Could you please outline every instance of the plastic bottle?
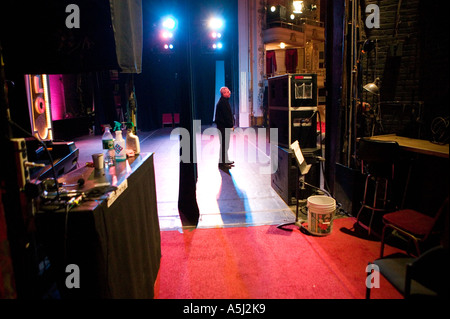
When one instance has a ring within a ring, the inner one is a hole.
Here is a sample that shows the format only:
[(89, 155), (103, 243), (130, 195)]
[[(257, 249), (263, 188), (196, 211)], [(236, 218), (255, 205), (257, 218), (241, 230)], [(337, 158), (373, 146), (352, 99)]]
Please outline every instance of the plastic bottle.
[(140, 152), (140, 145), (138, 136), (136, 136), (133, 132), (134, 123), (132, 122), (128, 122), (124, 124), (127, 126), (126, 146), (127, 150), (131, 150), (135, 154), (133, 155), (138, 155)]
[(104, 129), (105, 129), (104, 133), (102, 137), (102, 145), (104, 157), (105, 165), (105, 167), (114, 166), (115, 162), (114, 145), (114, 140), (113, 136), (110, 131), (110, 126), (108, 125), (104, 125)]
[(115, 127), (114, 129), (116, 136), (114, 143), (114, 148), (116, 161), (125, 161), (127, 157), (126, 154), (126, 143), (122, 136), (121, 123), (117, 122), (115, 122)]

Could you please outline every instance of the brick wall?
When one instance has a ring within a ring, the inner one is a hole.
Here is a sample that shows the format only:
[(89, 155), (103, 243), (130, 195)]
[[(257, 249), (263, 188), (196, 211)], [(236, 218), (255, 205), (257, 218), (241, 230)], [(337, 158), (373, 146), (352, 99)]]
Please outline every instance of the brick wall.
[[(382, 114), (382, 122), (385, 133), (398, 133), (423, 138), (431, 138), (431, 121), (438, 116), (448, 117), (448, 89), (449, 85), (448, 50), (448, 19), (445, 1), (407, 0), (383, 0), (374, 1), (369, 0), (361, 2), (362, 28), (362, 40), (368, 39), (377, 40), (377, 53), (375, 58), (375, 49), (361, 56), (362, 84), (372, 82), (376, 76), (382, 81), (380, 87)], [(365, 7), (370, 4), (375, 4), (379, 6), (380, 12), (380, 28), (367, 29), (364, 25), (366, 16)], [(364, 91), (361, 98), (370, 102), (374, 102), (374, 96)]]

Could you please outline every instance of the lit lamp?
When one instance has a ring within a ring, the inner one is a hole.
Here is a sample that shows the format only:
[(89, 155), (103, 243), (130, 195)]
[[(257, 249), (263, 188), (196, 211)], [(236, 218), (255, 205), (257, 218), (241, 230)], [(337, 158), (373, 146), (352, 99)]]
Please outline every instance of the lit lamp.
[(293, 13), (299, 13), (297, 14), (303, 13), (303, 1), (293, 1), (293, 5), (294, 9)]
[(174, 37), (174, 32), (176, 29), (177, 23), (176, 21), (173, 17), (169, 16), (168, 17), (164, 17), (162, 21), (161, 38), (162, 38), (164, 43), (162, 47), (166, 50), (173, 50), (174, 46), (172, 42)]

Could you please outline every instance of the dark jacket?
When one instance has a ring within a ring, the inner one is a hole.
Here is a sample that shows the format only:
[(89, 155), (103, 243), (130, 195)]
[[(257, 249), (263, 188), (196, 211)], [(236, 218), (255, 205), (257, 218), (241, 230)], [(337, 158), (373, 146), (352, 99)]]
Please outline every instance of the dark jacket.
[(232, 128), (234, 125), (234, 118), (231, 109), (230, 103), (228, 98), (221, 97), (216, 105), (215, 122), (218, 128)]

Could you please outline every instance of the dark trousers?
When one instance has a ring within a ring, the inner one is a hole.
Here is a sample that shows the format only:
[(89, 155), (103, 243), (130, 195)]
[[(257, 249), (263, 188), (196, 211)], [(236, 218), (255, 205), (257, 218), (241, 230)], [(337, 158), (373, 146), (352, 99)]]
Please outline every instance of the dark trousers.
[(218, 127), (218, 131), (219, 130), (221, 134), (220, 143), (220, 147), (221, 151), (220, 156), (219, 163), (228, 163), (230, 162), (228, 158), (228, 153), (230, 138), (230, 133), (231, 129), (229, 128)]

